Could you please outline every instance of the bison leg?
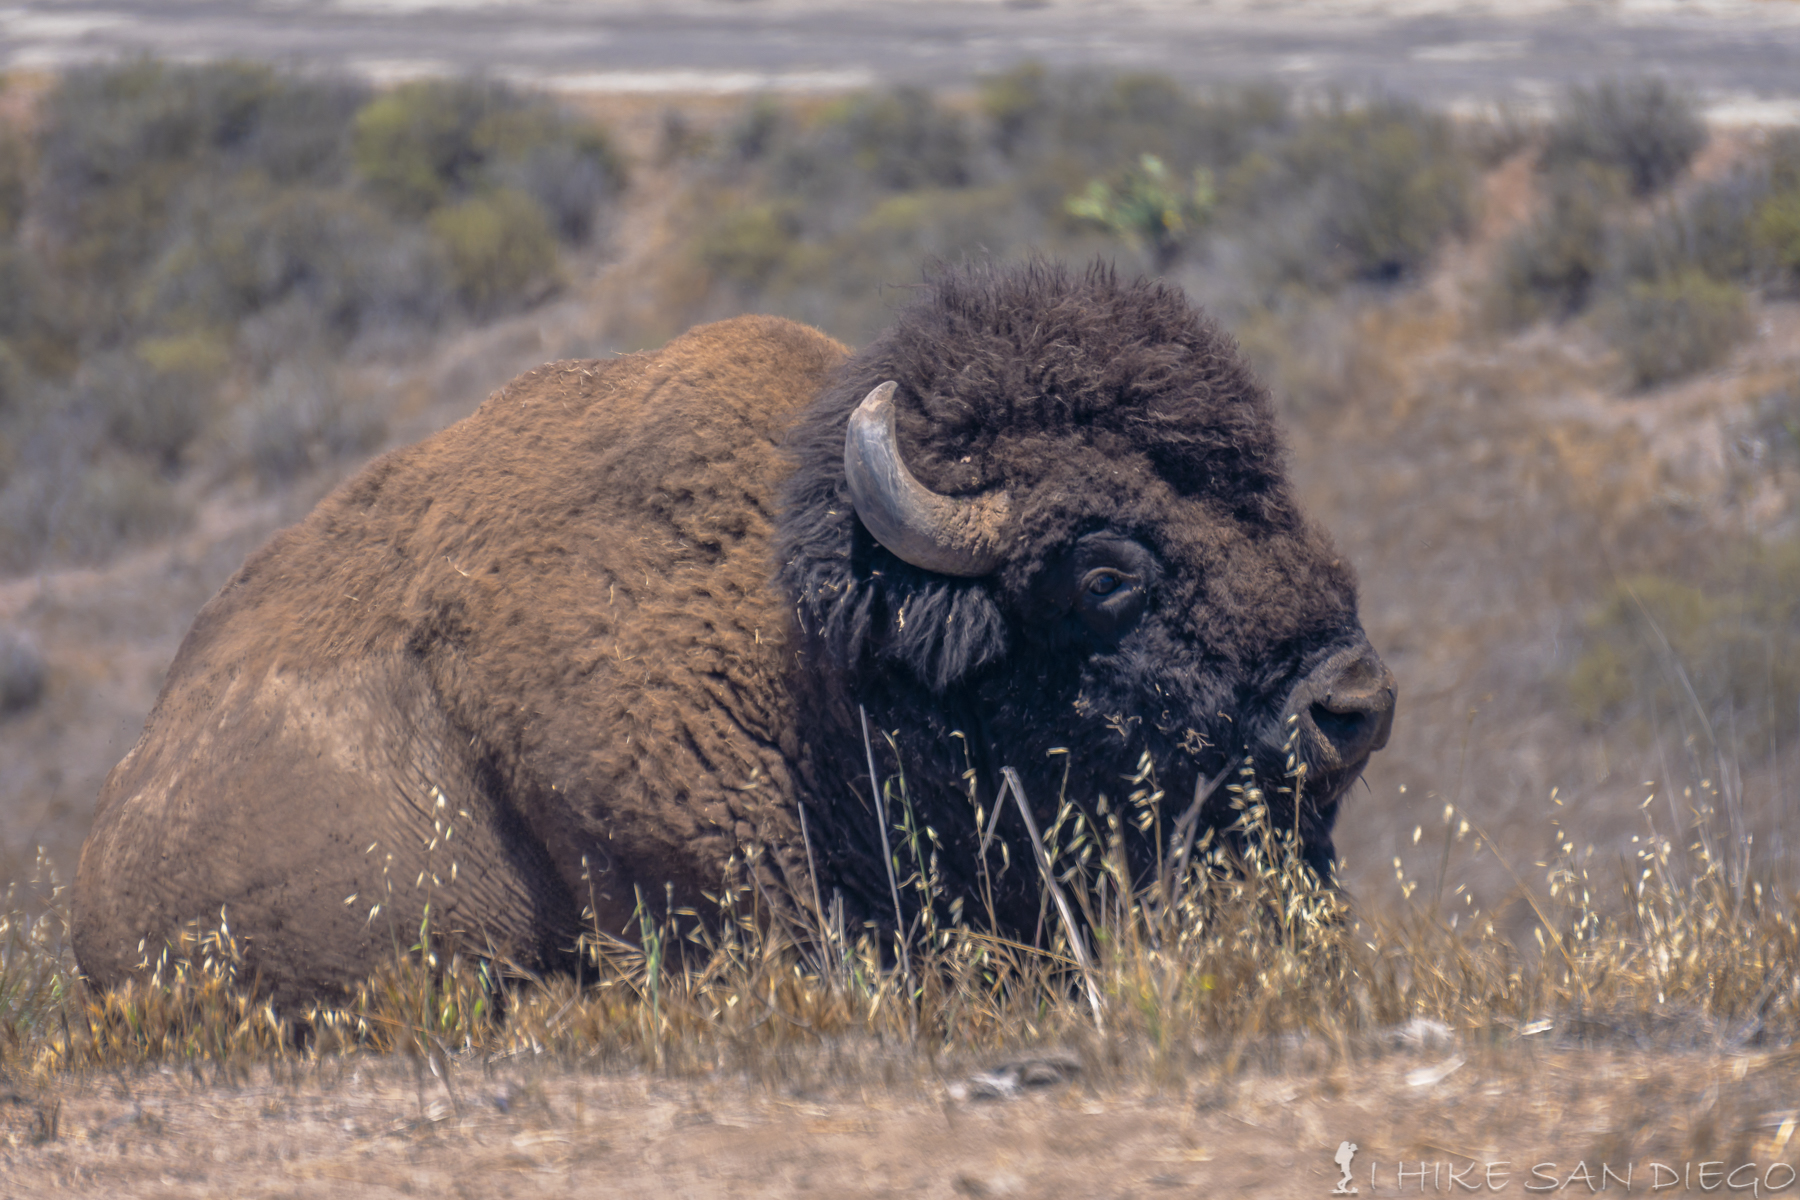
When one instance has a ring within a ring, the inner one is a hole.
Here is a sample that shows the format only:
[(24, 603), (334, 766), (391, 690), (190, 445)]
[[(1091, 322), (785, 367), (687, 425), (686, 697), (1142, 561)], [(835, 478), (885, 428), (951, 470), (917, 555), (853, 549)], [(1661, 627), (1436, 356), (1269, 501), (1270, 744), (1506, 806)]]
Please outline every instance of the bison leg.
[(212, 928), (223, 914), (243, 953), (244, 970), (282, 1003), (334, 998), (416, 943), (429, 910), (431, 930), (539, 969), (572, 965), (581, 908), (569, 880), (507, 802), (466, 735), (452, 727), (418, 666), (400, 656), (309, 674), (273, 668), (251, 679), (241, 674), (215, 687), (171, 687), (135, 748), (110, 776), (79, 866), (74, 893), (75, 950), (83, 971), (104, 986), (144, 972), (190, 921)]

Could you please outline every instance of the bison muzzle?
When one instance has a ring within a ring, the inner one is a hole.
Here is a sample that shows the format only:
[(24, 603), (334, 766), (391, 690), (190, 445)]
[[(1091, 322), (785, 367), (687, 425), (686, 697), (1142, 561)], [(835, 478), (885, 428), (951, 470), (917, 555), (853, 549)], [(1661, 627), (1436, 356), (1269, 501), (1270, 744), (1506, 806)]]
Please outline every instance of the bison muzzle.
[[(1272, 820), (1299, 833), (1307, 860), (1328, 876), (1341, 798), (1389, 735), (1396, 685), (1360, 629), (1352, 571), (1296, 506), (1270, 401), (1227, 338), (1168, 286), (1036, 264), (941, 271), (878, 341), (856, 355), (819, 332), (778, 318), (746, 317), (694, 329), (657, 352), (547, 365), (512, 381), (451, 429), (378, 459), (249, 559), (196, 617), (140, 740), (107, 779), (74, 886), (75, 949), (83, 971), (104, 986), (141, 972), (188, 922), (228, 917), (250, 971), (283, 1003), (340, 994), (413, 939), (429, 902), (432, 926), (541, 969), (572, 966), (581, 929), (627, 930), (640, 893), (692, 905), (752, 848), (771, 895), (841, 897), (850, 920), (893, 921), (860, 716), (868, 714), (879, 773), (904, 771), (913, 820), (934, 830), (944, 902), (976, 897), (981, 867), (973, 803), (993, 804), (1003, 769), (1015, 768), (1044, 822), (1062, 794), (1084, 806), (1121, 793), (1146, 753), (1171, 798), (1246, 758), (1272, 781), (1304, 769), (1299, 798), (1271, 786)], [(1002, 808), (995, 836), (1013, 863), (993, 885), (996, 919), (1029, 935), (1040, 899), (1021, 814)], [(1235, 818), (1218, 793), (1202, 816), (1221, 830)]]

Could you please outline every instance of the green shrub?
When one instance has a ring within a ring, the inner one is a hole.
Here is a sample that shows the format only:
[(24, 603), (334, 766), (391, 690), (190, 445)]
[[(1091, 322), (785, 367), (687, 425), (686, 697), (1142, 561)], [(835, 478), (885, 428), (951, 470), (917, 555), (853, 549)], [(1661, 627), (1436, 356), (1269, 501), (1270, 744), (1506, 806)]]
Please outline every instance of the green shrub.
[(121, 548), (175, 532), (185, 524), (190, 515), (167, 476), (154, 464), (134, 455), (103, 450), (92, 457), (78, 432), (60, 423), (39, 433), (28, 450), (36, 459), (31, 470), (17, 471), (0, 482), (0, 570), (23, 571), (49, 558), (82, 562), (103, 561)]
[(1707, 141), (1707, 131), (1694, 97), (1656, 78), (1605, 82), (1593, 88), (1574, 87), (1566, 95), (1540, 155), (1540, 167), (1552, 171), (1585, 161), (1623, 171), (1634, 194), (1641, 196), (1657, 192), (1680, 175)]
[(1563, 319), (1585, 309), (1608, 264), (1608, 248), (1611, 237), (1608, 216), (1624, 194), (1624, 183), (1616, 171), (1584, 163), (1550, 175), (1545, 212), (1503, 244), (1487, 296), (1490, 314), (1502, 327), (1515, 328), (1541, 318)]
[(1052, 111), (1053, 97), (1048, 71), (1041, 63), (1029, 62), (1003, 74), (982, 79), (980, 87), (980, 99), (983, 111), (993, 125), (996, 144), (1005, 155), (1012, 156), (1020, 154)]
[(1756, 398), (1749, 421), (1738, 431), (1737, 444), (1752, 461), (1764, 462), (1778, 469), (1800, 466), (1800, 374), (1783, 384), (1766, 392)]
[(415, 337), (458, 303), (480, 317), (543, 294), (558, 281), (559, 243), (591, 239), (605, 202), (624, 182), (622, 163), (599, 129), (543, 98), (487, 83), (413, 84), (374, 98), (362, 84), (299, 77), (245, 62), (174, 66), (145, 59), (69, 70), (43, 97), (29, 138), (0, 129), (0, 510), (0, 569), (25, 569), (57, 557), (93, 558), (186, 519), (175, 485), (200, 449), (238, 450), (263, 476), (280, 477), (366, 448), (382, 435), (380, 414), (342, 398), (297, 365)]
[(489, 112), (514, 102), (512, 91), (500, 85), (438, 80), (411, 81), (370, 101), (354, 118), (353, 159), (358, 173), (378, 196), (403, 215), (421, 218), (453, 198), (476, 190), (495, 150)]
[(65, 74), (46, 99), (39, 143), (42, 148), (40, 209), (56, 234), (66, 266), (115, 286), (154, 254), (172, 208), (189, 190), (204, 190), (216, 176), (251, 169), (286, 181), (316, 172), (328, 177), (342, 170), (343, 121), (360, 93), (344, 84), (315, 83), (277, 74), (266, 66), (227, 62), (183, 67), (143, 59), (127, 64), (75, 68)]
[(712, 132), (697, 126), (686, 112), (676, 107), (667, 107), (660, 113), (655, 160), (658, 165), (666, 167), (680, 162), (703, 160), (715, 150), (716, 140)]
[(189, 446), (202, 434), (217, 411), (218, 358), (199, 350), (197, 338), (192, 347), (164, 359), (165, 366), (158, 366), (154, 342), (148, 355), (137, 351), (117, 351), (89, 357), (75, 380), (78, 408), (97, 414), (109, 439), (120, 449), (145, 458), (167, 472), (179, 466)]
[(150, 464), (129, 456), (106, 456), (83, 473), (51, 531), (53, 546), (59, 557), (95, 562), (109, 557), (117, 548), (172, 534), (184, 526), (190, 515), (167, 477)]
[(417, 219), (445, 206), (506, 186), (529, 194), (562, 235), (575, 241), (588, 235), (596, 205), (623, 185), (623, 164), (600, 129), (565, 114), (548, 99), (525, 95), (503, 84), (465, 80), (425, 80), (405, 84), (369, 102), (355, 117), (352, 142), (355, 168), (371, 189), (399, 214)]
[(615, 195), (623, 184), (623, 171), (607, 140), (591, 127), (581, 127), (568, 137), (534, 146), (517, 159), (503, 164), (496, 175), (533, 199), (545, 213), (556, 236), (570, 243), (585, 243), (593, 234), (600, 205)]
[(0, 238), (10, 239), (15, 235), (25, 210), (28, 186), (32, 172), (31, 167), (32, 149), (30, 143), (15, 129), (9, 126), (0, 129)]
[(160, 328), (226, 327), (293, 300), (317, 311), (317, 327), (342, 342), (380, 323), (431, 324), (439, 314), (446, 271), (441, 251), (420, 231), (403, 227), (367, 201), (347, 191), (302, 187), (277, 188), (254, 176), (226, 186), (190, 208), (172, 229), (167, 247), (149, 269), (135, 297), (133, 311), (139, 323)]
[(1693, 188), (1679, 202), (1665, 205), (1646, 226), (1630, 229), (1617, 241), (1614, 271), (1621, 278), (1654, 279), (1692, 268), (1715, 278), (1757, 285), (1800, 279), (1800, 131), (1780, 132), (1735, 163), (1725, 176)]
[(796, 133), (771, 156), (775, 188), (815, 201), (866, 190), (902, 191), (928, 187), (956, 187), (968, 185), (974, 177), (973, 147), (963, 117), (939, 106), (930, 94), (918, 88), (902, 87), (887, 91), (854, 94), (829, 108), (812, 129)]
[(1515, 105), (1502, 100), (1493, 111), (1459, 121), (1458, 132), (1467, 152), (1482, 169), (1492, 169), (1526, 148), (1539, 136), (1541, 124)]
[[(1789, 543), (1749, 555), (1712, 572), (1706, 588), (1659, 576), (1635, 577), (1614, 587), (1588, 619), (1584, 649), (1567, 679), (1575, 713), (1591, 726), (1631, 719), (1649, 727), (1672, 717), (1695, 734), (1722, 737), (1735, 731), (1755, 750), (1773, 736), (1785, 740), (1793, 734), (1800, 697), (1800, 545)], [(1735, 579), (1735, 588), (1720, 584)]]
[(14, 242), (0, 239), (0, 338), (14, 339), (29, 326), (35, 305), (33, 293), (39, 275)]
[(199, 381), (215, 381), (225, 373), (231, 362), (231, 347), (226, 332), (216, 329), (199, 329), (171, 336), (146, 338), (139, 341), (134, 348), (135, 357), (152, 371), (165, 376), (182, 376)]
[(1667, 206), (1646, 226), (1621, 238), (1617, 248), (1617, 272), (1625, 278), (1652, 279), (1692, 268), (1716, 279), (1748, 281), (1756, 274), (1755, 216), (1762, 198), (1767, 194), (1766, 178), (1754, 170), (1739, 170), (1723, 179), (1696, 189), (1678, 204)]
[(751, 163), (765, 159), (794, 137), (795, 123), (789, 109), (771, 97), (759, 94), (727, 129), (721, 143), (723, 154), (730, 162)]
[(1150, 153), (1168, 162), (1205, 166), (1216, 171), (1228, 168), (1258, 144), (1292, 125), (1288, 96), (1281, 90), (1262, 85), (1219, 89), (1195, 98), (1166, 76), (1150, 73), (1107, 74), (1096, 72), (1051, 73), (1039, 64), (1027, 64), (981, 82), (981, 102), (996, 147), (1004, 157), (1019, 162), (1055, 157), (1071, 158), (1082, 176), (1120, 169)]
[(1473, 174), (1448, 121), (1410, 105), (1393, 103), (1344, 114), (1313, 126), (1313, 137), (1303, 138), (1290, 156), (1306, 171), (1316, 171), (1330, 192), (1321, 228), (1327, 243), (1348, 256), (1354, 277), (1393, 280), (1416, 272), (1445, 237), (1465, 230), (1470, 216)]
[(1752, 227), (1754, 242), (1767, 252), (1776, 268), (1800, 279), (1800, 188), (1773, 194), (1764, 200), (1755, 213)]
[(964, 123), (956, 114), (939, 107), (932, 96), (921, 89), (905, 87), (857, 98), (827, 120), (827, 126), (836, 125), (849, 147), (858, 168), (882, 187), (900, 192), (925, 187), (957, 187), (972, 181), (971, 146)]
[(1160, 158), (1145, 153), (1138, 164), (1113, 181), (1093, 180), (1086, 190), (1065, 200), (1065, 209), (1071, 216), (1097, 224), (1149, 251), (1154, 270), (1164, 273), (1200, 232), (1210, 216), (1215, 200), (1211, 174), (1201, 167), (1185, 185), (1176, 182)]
[(475, 313), (492, 313), (527, 299), (557, 283), (556, 240), (543, 210), (532, 198), (514, 189), (500, 189), (490, 194), (472, 197), (435, 212), (429, 225), (446, 253), (454, 286), (463, 302)]
[(1745, 293), (1732, 284), (1711, 279), (1698, 271), (1688, 270), (1660, 280), (1630, 281), (1612, 300), (1602, 323), (1609, 340), (1621, 355), (1635, 387), (1647, 387), (1677, 379), (1717, 364), (1750, 329)]
[(351, 177), (350, 133), (354, 116), (368, 100), (368, 88), (350, 80), (329, 78), (317, 79), (285, 74), (273, 74), (268, 89), (241, 141), (233, 147), (227, 159), (229, 169), (254, 171), (280, 184), (340, 185)]
[(34, 326), (40, 305), (40, 273), (13, 241), (0, 241), (0, 339), (12, 344), (27, 335)]
[(8, 457), (8, 446), (4, 431), (6, 420), (23, 407), (23, 401), (29, 390), (30, 376), (25, 368), (20, 355), (12, 344), (4, 339), (0, 339), (0, 476), (4, 475)]
[(280, 363), (237, 413), (242, 452), (263, 482), (282, 483), (307, 470), (352, 454), (365, 453), (379, 444), (386, 431), (385, 419), (376, 408), (347, 396), (329, 369), (317, 361), (300, 360)]
[(795, 244), (755, 297), (757, 306), (813, 324), (854, 344), (874, 336), (891, 320), (892, 288), (917, 282), (922, 265), (934, 259), (956, 260), (989, 252), (999, 255), (1023, 251), (1024, 245), (1038, 243), (1042, 228), (1014, 188), (996, 187), (913, 191), (885, 198), (837, 236)]
[(1445, 238), (1465, 229), (1471, 216), (1474, 168), (1448, 120), (1405, 102), (1387, 101), (1360, 108), (1340, 107), (1306, 117), (1290, 137), (1248, 155), (1221, 181), (1219, 228), (1271, 249), (1267, 271), (1274, 282), (1295, 281), (1328, 288), (1349, 280), (1391, 282), (1415, 275)]
[(766, 283), (797, 248), (801, 228), (792, 206), (776, 202), (760, 204), (731, 211), (700, 238), (696, 252), (702, 263), (717, 277), (744, 286), (759, 287)]

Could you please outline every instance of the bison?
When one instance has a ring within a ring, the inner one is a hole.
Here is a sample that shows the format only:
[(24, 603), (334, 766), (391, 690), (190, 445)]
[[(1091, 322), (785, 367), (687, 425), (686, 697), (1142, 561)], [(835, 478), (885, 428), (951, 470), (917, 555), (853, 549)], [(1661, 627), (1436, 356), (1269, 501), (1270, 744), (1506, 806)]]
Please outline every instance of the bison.
[[(1341, 797), (1389, 734), (1396, 685), (1360, 628), (1353, 571), (1297, 507), (1271, 402), (1226, 335), (1166, 284), (1036, 263), (945, 268), (926, 280), (886, 334), (859, 353), (792, 321), (753, 315), (695, 328), (657, 351), (543, 365), (497, 390), (473, 415), (421, 443), (383, 455), (251, 557), (196, 616), (139, 741), (107, 778), (74, 885), (74, 945), (81, 968), (102, 986), (130, 977), (188, 922), (226, 915), (251, 971), (284, 1002), (342, 994), (412, 937), (429, 900), (434, 928), (492, 944), (539, 970), (572, 966), (579, 931), (630, 929), (639, 893), (691, 904), (754, 845), (762, 878), (799, 904), (839, 895), (850, 921), (895, 919), (868, 772), (903, 772), (914, 820), (932, 829), (945, 900), (975, 896), (982, 863), (971, 799), (993, 807), (1003, 768), (1014, 767), (1043, 822), (1063, 793), (1084, 802), (1121, 789), (1147, 752), (1174, 798), (1248, 755), (1268, 778), (1307, 766), (1298, 802), (1272, 790), (1275, 822), (1297, 828), (1309, 863), (1328, 875)], [(993, 892), (996, 921), (1028, 930), (1040, 904), (1022, 815), (1007, 807), (993, 835), (1013, 863)], [(1203, 811), (1209, 827), (1232, 821), (1221, 791)]]

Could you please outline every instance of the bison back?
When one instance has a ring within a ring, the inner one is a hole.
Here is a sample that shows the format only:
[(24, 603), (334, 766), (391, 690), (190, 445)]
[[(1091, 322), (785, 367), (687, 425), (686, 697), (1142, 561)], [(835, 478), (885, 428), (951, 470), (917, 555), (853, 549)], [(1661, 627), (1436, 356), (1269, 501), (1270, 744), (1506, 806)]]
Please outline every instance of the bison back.
[(251, 971), (276, 995), (294, 1000), (338, 993), (417, 940), (422, 923), (541, 967), (567, 963), (582, 924), (617, 933), (629, 922), (639, 892), (696, 898), (746, 842), (790, 846), (795, 735), (786, 684), (789, 615), (771, 585), (776, 498), (791, 465), (782, 445), (792, 421), (847, 353), (816, 330), (756, 316), (698, 328), (654, 353), (545, 365), (501, 388), (470, 417), (422, 443), (384, 455), (255, 554), (203, 609), (179, 651), (140, 741), (108, 777), (75, 880), (75, 949), (84, 972), (104, 985), (148, 969), (185, 926), (228, 924)]

